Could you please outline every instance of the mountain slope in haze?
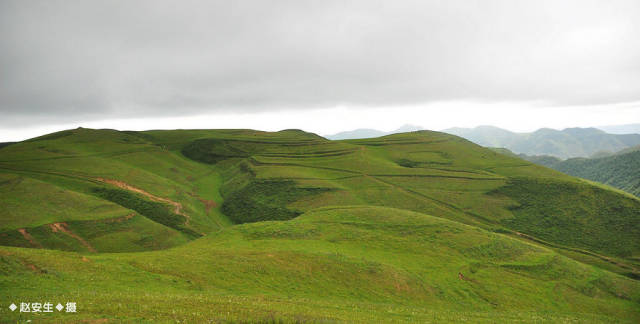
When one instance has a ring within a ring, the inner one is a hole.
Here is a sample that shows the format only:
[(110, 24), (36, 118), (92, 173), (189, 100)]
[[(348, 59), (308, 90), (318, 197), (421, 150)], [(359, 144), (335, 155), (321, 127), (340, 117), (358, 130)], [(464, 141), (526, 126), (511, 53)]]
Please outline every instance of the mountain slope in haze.
[(555, 169), (570, 175), (587, 179), (610, 185), (640, 197), (640, 151), (636, 150), (628, 153), (618, 154), (608, 157), (593, 159), (585, 159), (577, 158), (565, 160), (552, 165), (551, 167)]
[[(367, 139), (332, 141), (298, 130), (264, 132), (249, 130), (192, 130), (125, 132), (76, 128), (8, 146), (0, 151), (0, 288), (0, 304), (19, 300), (72, 298), (80, 303), (78, 314), (55, 313), (45, 318), (57, 323), (110, 319), (134, 322), (174, 321), (191, 322), (422, 322), (435, 321), (536, 322), (637, 322), (640, 318), (640, 199), (516, 158), (497, 153), (458, 137), (438, 132), (420, 131)], [(4, 307), (0, 316), (13, 322), (30, 319), (29, 314), (11, 313)]]
[(414, 125), (406, 124), (395, 130), (388, 132), (372, 129), (359, 129), (348, 131), (341, 132), (331, 135), (324, 136), (328, 139), (333, 140), (356, 139), (373, 138), (393, 134), (399, 133), (416, 131), (424, 129), (423, 127)]
[(640, 197), (640, 146), (635, 146), (620, 151), (613, 154), (608, 154), (603, 157), (593, 158), (575, 158), (564, 160), (551, 156), (541, 155), (535, 156), (531, 156), (524, 154), (516, 154), (504, 148), (492, 148), (493, 151), (511, 156), (517, 156), (528, 161), (554, 169), (570, 175), (594, 181), (608, 185), (630, 193)]
[(617, 125), (601, 126), (595, 127), (611, 134), (640, 134), (640, 122), (635, 124)]
[(521, 153), (529, 155), (549, 155), (563, 159), (575, 157), (589, 157), (600, 152), (614, 152), (640, 144), (640, 134), (626, 134), (622, 135), (608, 134), (601, 130), (593, 128), (568, 128), (560, 131), (546, 128), (540, 129), (531, 133), (516, 133), (490, 126), (480, 126), (472, 129), (454, 128), (444, 130), (444, 132), (460, 136), (480, 145), (490, 147), (504, 147), (516, 153)]
[(492, 126), (478, 126), (474, 128), (450, 128), (442, 131), (444, 132), (462, 137), (482, 146), (489, 147), (503, 147), (508, 148), (516, 142), (519, 135), (518, 134), (507, 130)]
[(332, 135), (325, 136), (327, 139), (334, 140), (352, 139), (357, 138), (371, 138), (383, 136), (388, 133), (378, 130), (374, 129), (364, 129), (357, 129), (349, 131), (340, 132)]

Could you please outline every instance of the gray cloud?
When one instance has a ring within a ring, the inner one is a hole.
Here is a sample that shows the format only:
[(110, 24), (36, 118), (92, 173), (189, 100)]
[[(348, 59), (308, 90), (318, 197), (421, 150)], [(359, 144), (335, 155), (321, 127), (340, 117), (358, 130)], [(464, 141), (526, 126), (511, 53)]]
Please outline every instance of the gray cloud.
[(338, 104), (373, 105), (413, 104), (438, 100), (487, 100), (546, 101), (552, 104), (597, 104), (640, 100), (640, 4), (636, 1), (463, 1), (76, 1), (1, 1), (0, 7), (0, 105), (5, 127), (20, 121), (33, 123), (151, 115), (192, 114), (206, 112), (248, 112), (267, 109), (330, 106)]

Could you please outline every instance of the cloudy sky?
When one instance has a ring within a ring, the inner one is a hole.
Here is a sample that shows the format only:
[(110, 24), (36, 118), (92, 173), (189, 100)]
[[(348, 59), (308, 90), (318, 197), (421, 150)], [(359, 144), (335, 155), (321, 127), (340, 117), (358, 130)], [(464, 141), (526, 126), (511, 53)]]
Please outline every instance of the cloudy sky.
[(364, 127), (390, 130), (408, 122), (431, 129), (489, 124), (517, 131), (529, 131), (541, 127), (563, 127), (640, 123), (640, 1), (558, 1), (475, 0), (419, 1), (242, 1), (0, 1), (0, 141), (20, 140), (52, 131), (79, 126), (126, 129), (193, 128), (252, 128), (268, 130), (299, 128), (323, 134)]

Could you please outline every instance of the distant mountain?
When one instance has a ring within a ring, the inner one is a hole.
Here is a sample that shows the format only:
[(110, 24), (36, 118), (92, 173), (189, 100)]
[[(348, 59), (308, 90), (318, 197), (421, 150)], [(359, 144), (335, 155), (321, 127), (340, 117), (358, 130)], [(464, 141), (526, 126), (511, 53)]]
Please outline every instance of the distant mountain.
[(637, 124), (615, 125), (603, 126), (595, 127), (611, 134), (640, 134), (640, 123), (635, 123)]
[(332, 140), (354, 139), (358, 139), (373, 138), (392, 134), (410, 132), (414, 131), (423, 130), (423, 127), (414, 125), (406, 124), (397, 129), (390, 132), (386, 132), (374, 129), (359, 129), (337, 133), (332, 135), (325, 136), (325, 138)]
[(452, 128), (443, 130), (443, 132), (459, 136), (467, 139), (480, 145), (488, 147), (501, 147), (510, 148), (510, 144), (515, 142), (519, 135), (519, 134), (507, 130), (492, 126), (480, 126), (473, 128)]
[(424, 127), (416, 125), (406, 124), (393, 131), (387, 133), (388, 135), (392, 134), (401, 133), (412, 132), (422, 130), (424, 130)]
[(383, 136), (388, 133), (378, 130), (372, 129), (355, 129), (357, 130), (346, 131), (334, 134), (325, 136), (325, 138), (332, 140), (352, 139), (356, 139), (373, 138)]
[(518, 154), (535, 155), (545, 155), (557, 157), (563, 159), (577, 157), (588, 157), (605, 152), (614, 152), (640, 144), (640, 134), (628, 134), (622, 135), (605, 133), (604, 131), (594, 128), (569, 128), (562, 130), (543, 128), (531, 133), (517, 133), (491, 126), (481, 126), (474, 128), (451, 128), (442, 131), (463, 137), (482, 146), (493, 147), (504, 147)]

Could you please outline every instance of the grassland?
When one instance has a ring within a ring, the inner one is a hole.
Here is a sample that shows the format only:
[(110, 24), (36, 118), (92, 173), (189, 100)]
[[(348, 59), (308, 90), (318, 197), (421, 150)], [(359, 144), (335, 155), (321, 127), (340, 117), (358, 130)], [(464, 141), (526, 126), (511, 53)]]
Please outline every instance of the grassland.
[[(203, 130), (124, 132), (76, 128), (0, 148), (0, 286), (1, 318), (9, 322), (30, 319), (53, 322), (103, 319), (130, 322), (280, 321), (289, 322), (634, 322), (640, 321), (640, 200), (513, 157), (502, 155), (448, 134), (422, 131), (362, 140), (331, 141), (295, 129), (272, 133), (247, 130)], [(4, 306), (14, 301), (78, 302), (78, 314), (22, 314), (10, 311)]]

